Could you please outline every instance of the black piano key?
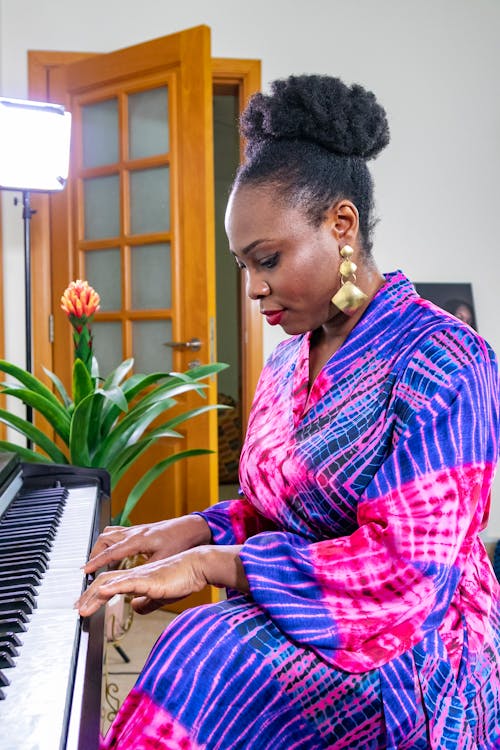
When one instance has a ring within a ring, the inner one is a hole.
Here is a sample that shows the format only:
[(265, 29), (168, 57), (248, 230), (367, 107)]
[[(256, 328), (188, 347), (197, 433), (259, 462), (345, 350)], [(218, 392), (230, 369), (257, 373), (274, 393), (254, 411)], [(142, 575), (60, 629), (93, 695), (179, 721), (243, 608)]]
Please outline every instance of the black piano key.
[(16, 517), (23, 519), (35, 518), (38, 516), (45, 519), (55, 518), (59, 518), (63, 515), (65, 506), (60, 504), (49, 505), (45, 505), (38, 507), (26, 506), (22, 505), (20, 506), (15, 503), (3, 514), (2, 521), (3, 522), (9, 521)]
[(59, 504), (38, 506), (34, 507), (23, 504), (19, 505), (15, 502), (9, 507), (2, 517), (2, 522), (11, 520), (17, 516), (24, 519), (38, 516), (46, 518), (54, 518), (61, 514), (62, 508)]
[(19, 491), (18, 496), (21, 497), (30, 497), (41, 498), (50, 496), (55, 497), (68, 497), (68, 492), (67, 488), (62, 486), (60, 485), (54, 485), (47, 487), (33, 487), (35, 488), (24, 487)]
[(19, 653), (18, 647), (9, 640), (4, 640), (2, 635), (0, 637), (0, 652), (8, 653), (12, 657), (16, 657)]
[(15, 527), (11, 528), (3, 528), (0, 523), (0, 544), (16, 544), (24, 538), (26, 542), (35, 541), (45, 541), (46, 535), (41, 533), (35, 534), (32, 529), (23, 528), (16, 531)]
[[(40, 538), (41, 534), (36, 532), (36, 530), (23, 530), (18, 532), (12, 531), (2, 533), (0, 526), (0, 539), (7, 540), (24, 540), (27, 542), (31, 541), (35, 541)], [(49, 530), (44, 533), (44, 537), (52, 540), (55, 535), (55, 530)]]
[(47, 504), (65, 504), (67, 498), (63, 496), (64, 493), (58, 495), (53, 493), (39, 495), (35, 493), (27, 494), (22, 490), (15, 496), (16, 503), (40, 507)]
[(31, 585), (35, 587), (39, 586), (42, 579), (43, 575), (31, 572), (26, 572), (20, 575), (14, 575), (10, 572), (0, 573), (0, 586), (5, 585), (11, 585), (18, 583), (21, 585)]
[(20, 526), (32, 526), (36, 525), (41, 527), (51, 523), (58, 523), (61, 516), (61, 514), (54, 511), (46, 512), (41, 512), (38, 510), (34, 512), (29, 512), (22, 513), (17, 507), (10, 513), (6, 513), (2, 518), (1, 526), (3, 530), (16, 525), (16, 522)]
[(17, 648), (17, 647), (21, 646), (22, 641), (19, 637), (17, 633), (11, 632), (10, 631), (0, 634), (0, 638), (2, 643), (7, 644), (11, 644), (13, 648)]
[(2, 517), (1, 525), (11, 522), (18, 517), (20, 521), (24, 522), (31, 519), (35, 520), (39, 518), (45, 521), (55, 519), (60, 519), (64, 512), (64, 507), (59, 504), (54, 506), (30, 507), (20, 507), (14, 503)]
[(0, 672), (0, 687), (4, 687), (9, 685), (11, 683), (10, 682), (6, 675), (1, 671)]
[(29, 563), (35, 563), (44, 565), (46, 567), (49, 560), (49, 555), (44, 552), (39, 552), (35, 553), (21, 550), (7, 557), (0, 557), (0, 566), (4, 560), (14, 563), (20, 564), (26, 563), (29, 567)]
[(23, 624), (29, 621), (29, 617), (27, 613), (19, 609), (15, 608), (0, 611), (0, 626), (2, 622), (10, 622), (12, 621)]
[(20, 542), (5, 545), (5, 546), (0, 545), (0, 559), (3, 559), (20, 552), (25, 552), (34, 554), (38, 554), (40, 552), (44, 553), (49, 556), (51, 551), (51, 543), (48, 539), (45, 543), (34, 543), (24, 544)]
[(11, 520), (16, 517), (23, 519), (33, 518), (37, 516), (45, 518), (54, 518), (61, 514), (63, 508), (58, 504), (48, 506), (46, 505), (35, 507), (13, 503), (5, 513), (2, 518), (3, 522)]
[(33, 610), (33, 607), (30, 601), (25, 597), (20, 597), (16, 598), (10, 599), (4, 601), (0, 600), (0, 616), (4, 613), (15, 611), (22, 612), (26, 614), (31, 614)]
[(5, 670), (14, 667), (15, 663), (12, 657), (8, 653), (0, 651), (0, 670)]
[(29, 617), (25, 613), (9, 612), (7, 613), (0, 613), (0, 635), (3, 632), (9, 632), (22, 633), (27, 631), (27, 622), (29, 621)]
[(4, 514), (0, 522), (0, 528), (3, 530), (9, 527), (15, 526), (16, 522), (20, 525), (24, 526), (32, 524), (40, 525), (45, 524), (49, 524), (53, 522), (59, 523), (63, 513), (59, 511), (64, 509), (53, 509), (41, 512), (37, 509), (25, 509), (13, 508), (11, 512)]
[(27, 597), (36, 605), (37, 589), (32, 585), (21, 585), (16, 582), (16, 583), (3, 586), (0, 589), (0, 600), (9, 597), (14, 597), (17, 595), (22, 595)]
[(59, 525), (59, 518), (54, 517), (54, 515), (37, 518), (35, 515), (24, 518), (25, 519), (13, 517), (9, 519), (2, 519), (2, 522), (0, 526), (3, 534), (8, 533), (9, 530), (16, 530), (31, 529), (35, 528), (40, 529), (42, 534), (45, 528), (51, 528)]
[(24, 562), (36, 562), (47, 563), (49, 559), (49, 555), (44, 552), (38, 552), (34, 553), (31, 551), (20, 550), (8, 556), (4, 556), (0, 557), (0, 565), (3, 560), (7, 560), (11, 562), (21, 563)]
[(27, 565), (25, 561), (19, 562), (12, 561), (7, 560), (6, 562), (0, 561), (0, 572), (20, 573), (27, 572), (42, 574), (46, 571), (46, 565), (38, 561), (33, 561)]
[(66, 502), (65, 492), (54, 493), (53, 491), (46, 492), (42, 491), (39, 495), (37, 491), (28, 493), (21, 489), (16, 496), (16, 501), (26, 503), (37, 504), (41, 504), (55, 502)]
[(60, 519), (62, 515), (63, 509), (59, 507), (54, 508), (38, 510), (18, 508), (14, 508), (10, 511), (4, 514), (0, 523), (3, 526), (10, 522), (15, 522), (16, 518), (21, 523), (25, 523), (31, 520), (36, 521), (38, 517), (40, 520), (47, 521)]
[(25, 603), (29, 606), (29, 611), (32, 612), (37, 608), (37, 604), (36, 597), (32, 596), (32, 595), (21, 590), (14, 593), (8, 596), (0, 595), (0, 607), (5, 607), (6, 604), (14, 602), (21, 601)]
[(19, 495), (17, 495), (12, 503), (8, 506), (7, 512), (13, 512), (14, 508), (32, 509), (34, 511), (42, 511), (46, 508), (56, 508), (60, 506), (64, 507), (66, 501), (56, 498), (24, 498)]

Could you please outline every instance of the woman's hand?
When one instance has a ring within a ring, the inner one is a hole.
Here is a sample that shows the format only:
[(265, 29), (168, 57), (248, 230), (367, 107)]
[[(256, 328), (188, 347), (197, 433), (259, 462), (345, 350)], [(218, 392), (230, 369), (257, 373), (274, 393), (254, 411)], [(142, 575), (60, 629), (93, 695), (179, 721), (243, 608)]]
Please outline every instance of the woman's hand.
[(82, 616), (88, 616), (92, 614), (116, 594), (127, 594), (133, 597), (132, 606), (136, 612), (144, 614), (203, 589), (208, 584), (233, 588), (248, 593), (248, 584), (239, 555), (242, 546), (215, 546), (205, 545), (169, 557), (144, 564), (131, 569), (118, 570), (101, 573), (85, 591), (75, 605)]
[(86, 574), (94, 572), (100, 568), (119, 562), (125, 558), (141, 554), (150, 562), (165, 558), (187, 550), (198, 545), (211, 543), (211, 533), (208, 525), (202, 517), (197, 515), (189, 515), (174, 519), (155, 523), (145, 524), (130, 527), (112, 526), (106, 527), (98, 538), (83, 569)]

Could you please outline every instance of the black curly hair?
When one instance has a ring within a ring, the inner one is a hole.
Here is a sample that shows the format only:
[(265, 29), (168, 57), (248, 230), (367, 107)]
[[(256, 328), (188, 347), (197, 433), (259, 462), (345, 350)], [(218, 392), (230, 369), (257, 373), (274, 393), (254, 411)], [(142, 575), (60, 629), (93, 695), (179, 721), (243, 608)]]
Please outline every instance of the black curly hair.
[(389, 129), (385, 111), (377, 102), (373, 93), (356, 84), (349, 87), (338, 78), (316, 75), (302, 75), (272, 82), (270, 96), (259, 93), (252, 97), (240, 118), (240, 130), (246, 141), (246, 160), (237, 173), (232, 190), (244, 185), (266, 184), (274, 187), (288, 204), (301, 207), (313, 226), (319, 226), (331, 205), (341, 198), (347, 198), (355, 204), (359, 213), (361, 241), (364, 252), (368, 254), (372, 249), (373, 213), (373, 183), (366, 161), (376, 156), (389, 143)]

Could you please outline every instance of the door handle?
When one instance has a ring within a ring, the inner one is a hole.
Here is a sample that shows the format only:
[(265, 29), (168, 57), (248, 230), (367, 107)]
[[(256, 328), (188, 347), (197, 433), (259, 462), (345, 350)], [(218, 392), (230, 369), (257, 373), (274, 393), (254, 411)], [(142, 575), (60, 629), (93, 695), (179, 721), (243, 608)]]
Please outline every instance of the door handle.
[(178, 350), (183, 351), (187, 350), (192, 351), (198, 351), (201, 349), (202, 343), (199, 338), (193, 337), (189, 341), (179, 342), (172, 341), (170, 342), (164, 342), (164, 345), (172, 348)]

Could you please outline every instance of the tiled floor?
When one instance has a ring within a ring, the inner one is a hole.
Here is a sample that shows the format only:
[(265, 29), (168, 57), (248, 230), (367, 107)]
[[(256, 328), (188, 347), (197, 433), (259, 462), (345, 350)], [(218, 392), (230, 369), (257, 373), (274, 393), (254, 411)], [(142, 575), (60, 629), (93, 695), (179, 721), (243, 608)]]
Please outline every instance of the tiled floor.
[[(106, 644), (106, 663), (103, 675), (103, 687), (102, 704), (103, 710), (102, 729), (104, 733), (107, 729), (117, 709), (133, 685), (153, 645), (166, 626), (171, 622), (176, 615), (162, 610), (144, 616), (134, 615), (130, 630), (118, 641), (118, 645), (125, 653), (130, 660), (127, 664), (117, 650), (110, 644)], [(108, 689), (108, 699), (106, 695), (106, 684)]]

